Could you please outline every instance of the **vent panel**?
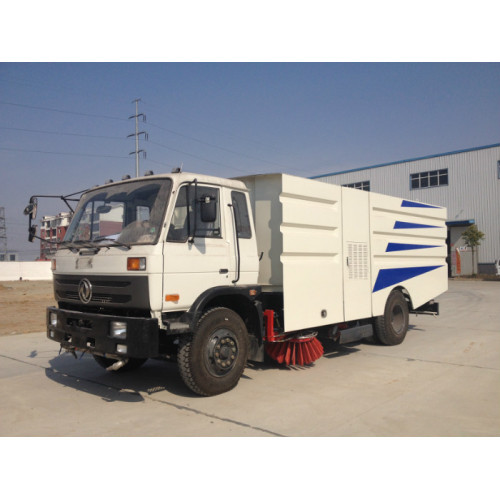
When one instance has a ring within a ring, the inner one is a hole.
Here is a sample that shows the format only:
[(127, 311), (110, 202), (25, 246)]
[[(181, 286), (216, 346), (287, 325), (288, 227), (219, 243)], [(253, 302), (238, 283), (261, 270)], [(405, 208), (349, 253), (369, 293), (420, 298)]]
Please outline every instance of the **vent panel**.
[(369, 278), (368, 253), (368, 243), (349, 242), (347, 243), (348, 255), (348, 278), (355, 280), (366, 280)]

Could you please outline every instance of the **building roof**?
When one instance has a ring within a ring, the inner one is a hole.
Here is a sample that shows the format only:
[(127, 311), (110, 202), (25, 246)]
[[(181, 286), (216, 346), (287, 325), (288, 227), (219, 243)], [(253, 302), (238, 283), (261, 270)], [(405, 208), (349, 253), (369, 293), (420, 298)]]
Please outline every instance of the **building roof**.
[(495, 144), (455, 151), (445, 153), (437, 154), (430, 155), (422, 157), (403, 160), (370, 166), (362, 167), (338, 172), (334, 172), (326, 174), (323, 174), (311, 177), (313, 179), (337, 175), (364, 170), (371, 169), (393, 165), (428, 159), (445, 156), (487, 149), (500, 146), (500, 142)]

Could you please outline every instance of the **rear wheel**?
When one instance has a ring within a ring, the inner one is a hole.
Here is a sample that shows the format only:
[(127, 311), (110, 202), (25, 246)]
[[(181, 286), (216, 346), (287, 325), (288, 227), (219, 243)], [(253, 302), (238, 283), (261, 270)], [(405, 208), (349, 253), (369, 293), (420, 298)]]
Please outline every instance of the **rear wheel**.
[(249, 350), (249, 338), (244, 322), (238, 314), (228, 308), (215, 308), (208, 311), (202, 316), (194, 333), (181, 337), (178, 353), (178, 365), (181, 376), (185, 384), (195, 393), (205, 396), (210, 396), (229, 391), (236, 386), (244, 370)]
[[(122, 372), (131, 371), (138, 368), (144, 364), (147, 360), (147, 358), (129, 358), (128, 362), (122, 367), (115, 371)], [(118, 361), (117, 359), (109, 358), (103, 356), (92, 354), (95, 360), (102, 368), (107, 368), (113, 364)]]
[(408, 329), (409, 319), (409, 312), (408, 303), (405, 299), (404, 295), (398, 290), (393, 290), (390, 294), (387, 300), (383, 316), (376, 317), (374, 320), (374, 330), (376, 338), (383, 344), (388, 345), (397, 345), (403, 342)]

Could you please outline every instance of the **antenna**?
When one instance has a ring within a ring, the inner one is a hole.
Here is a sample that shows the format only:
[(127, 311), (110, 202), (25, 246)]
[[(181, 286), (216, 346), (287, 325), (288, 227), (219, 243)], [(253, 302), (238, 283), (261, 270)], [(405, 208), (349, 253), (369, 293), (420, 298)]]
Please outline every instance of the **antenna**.
[(142, 121), (146, 123), (146, 114), (138, 112), (138, 104), (141, 99), (139, 98), (132, 101), (135, 105), (136, 111), (135, 115), (130, 116), (129, 119), (135, 118), (135, 134), (128, 134), (127, 138), (131, 137), (135, 137), (135, 151), (128, 154), (135, 154), (136, 164), (136, 177), (139, 177), (139, 153), (143, 153), (143, 158), (146, 158), (146, 151), (142, 149), (139, 149), (139, 137), (141, 134), (144, 135), (144, 139), (148, 141), (148, 134), (143, 131), (139, 131), (139, 127), (138, 123), (139, 117), (142, 117)]
[(5, 213), (5, 209), (4, 207), (0, 207), (0, 255), (4, 256), (3, 260), (6, 260), (7, 256), (7, 239), (6, 228)]

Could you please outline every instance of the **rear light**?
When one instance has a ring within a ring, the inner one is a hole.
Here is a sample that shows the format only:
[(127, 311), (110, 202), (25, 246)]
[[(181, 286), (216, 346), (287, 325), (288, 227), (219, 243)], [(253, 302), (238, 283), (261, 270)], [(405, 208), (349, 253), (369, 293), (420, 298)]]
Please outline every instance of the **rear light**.
[(51, 270), (54, 271), (56, 270), (56, 259), (52, 259), (51, 262)]
[(144, 257), (138, 257), (140, 258), (134, 257), (136, 258), (132, 257), (127, 259), (127, 270), (130, 271), (145, 271), (146, 269), (146, 258)]

